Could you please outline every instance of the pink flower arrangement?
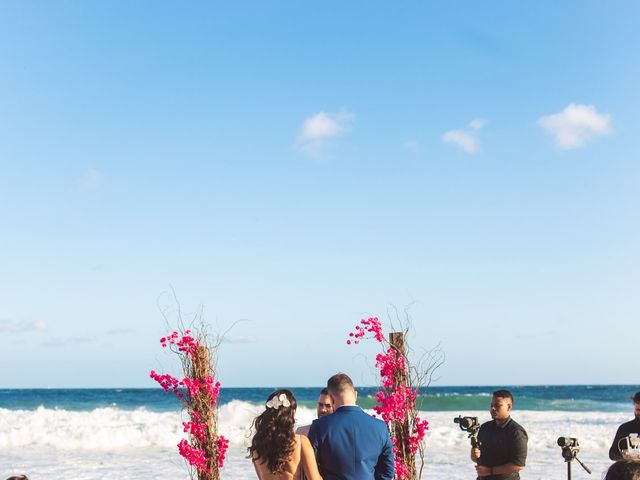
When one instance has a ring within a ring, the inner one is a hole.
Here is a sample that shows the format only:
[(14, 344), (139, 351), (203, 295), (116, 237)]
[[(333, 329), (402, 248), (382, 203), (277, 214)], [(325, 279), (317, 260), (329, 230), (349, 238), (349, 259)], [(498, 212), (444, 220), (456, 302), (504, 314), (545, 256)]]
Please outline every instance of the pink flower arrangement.
[[(223, 468), (229, 441), (221, 435), (217, 435), (216, 426), (215, 409), (220, 390), (220, 382), (215, 380), (208, 354), (208, 349), (192, 335), (192, 330), (185, 330), (183, 334), (175, 331), (160, 339), (161, 346), (168, 349), (181, 356), (186, 377), (180, 380), (169, 374), (159, 374), (152, 370), (149, 375), (162, 387), (165, 392), (174, 394), (186, 405), (190, 418), (189, 422), (183, 422), (183, 430), (189, 439), (182, 439), (177, 446), (180, 454), (188, 464), (196, 469), (198, 479), (215, 480), (219, 479), (219, 469)], [(196, 377), (194, 372), (202, 370), (202, 366), (209, 374)]]
[[(399, 352), (393, 346), (389, 346), (386, 350), (376, 355), (376, 366), (379, 370), (382, 387), (376, 394), (377, 405), (372, 408), (380, 418), (388, 425), (392, 439), (395, 458), (396, 480), (409, 480), (415, 477), (415, 468), (407, 468), (411, 465), (415, 465), (414, 459), (416, 454), (421, 450), (428, 427), (428, 422), (417, 415), (416, 401), (419, 389), (397, 383), (396, 378), (407, 378), (409, 369), (407, 359), (404, 354)], [(381, 323), (377, 317), (372, 317), (361, 320), (359, 325), (355, 325), (355, 331), (349, 333), (348, 345), (357, 344), (369, 334), (380, 344), (386, 344)], [(394, 426), (399, 423), (409, 424), (409, 431), (404, 434), (404, 441), (397, 436), (398, 431)], [(403, 443), (408, 451), (402, 448)]]

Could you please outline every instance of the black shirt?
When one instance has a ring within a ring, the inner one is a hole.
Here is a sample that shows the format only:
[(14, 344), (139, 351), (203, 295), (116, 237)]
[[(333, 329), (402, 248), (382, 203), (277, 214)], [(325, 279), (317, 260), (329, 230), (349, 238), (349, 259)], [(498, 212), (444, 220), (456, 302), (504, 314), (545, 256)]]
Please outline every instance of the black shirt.
[[(640, 434), (640, 419), (636, 418), (619, 426), (609, 452), (609, 458), (614, 461), (623, 459), (618, 447), (618, 443), (620, 439), (626, 437), (631, 433), (635, 433)], [(620, 442), (623, 449), (628, 448), (625, 442)]]
[[(526, 462), (528, 437), (526, 432), (523, 427), (509, 417), (501, 426), (494, 420), (485, 423), (480, 427), (478, 438), (481, 443), (481, 456), (478, 464), (489, 467), (494, 467), (510, 463), (516, 465), (524, 467)], [(482, 477), (482, 480), (518, 480), (520, 477), (518, 472), (504, 474), (498, 474)]]

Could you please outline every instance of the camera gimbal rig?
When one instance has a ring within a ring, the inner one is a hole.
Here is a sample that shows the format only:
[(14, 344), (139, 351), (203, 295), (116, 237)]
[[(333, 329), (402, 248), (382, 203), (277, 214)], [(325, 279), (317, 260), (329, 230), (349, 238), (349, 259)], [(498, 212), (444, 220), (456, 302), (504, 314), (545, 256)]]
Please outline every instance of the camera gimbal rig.
[(452, 420), (459, 425), (460, 429), (468, 433), (468, 437), (471, 441), (472, 448), (480, 448), (481, 444), (477, 437), (480, 426), (479, 422), (477, 417), (471, 417), (467, 416), (463, 417), (460, 415)]

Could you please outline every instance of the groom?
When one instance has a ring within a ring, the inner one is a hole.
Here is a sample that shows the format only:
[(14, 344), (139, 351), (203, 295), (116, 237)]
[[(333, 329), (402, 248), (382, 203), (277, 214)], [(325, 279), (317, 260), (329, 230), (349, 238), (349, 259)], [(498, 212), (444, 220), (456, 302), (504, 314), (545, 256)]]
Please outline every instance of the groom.
[(391, 440), (385, 423), (367, 414), (356, 405), (357, 393), (349, 376), (339, 372), (328, 380), (327, 387), (333, 404), (334, 414), (313, 420), (308, 437), (315, 451), (321, 475), (326, 480), (392, 480), (394, 476), (394, 457)]

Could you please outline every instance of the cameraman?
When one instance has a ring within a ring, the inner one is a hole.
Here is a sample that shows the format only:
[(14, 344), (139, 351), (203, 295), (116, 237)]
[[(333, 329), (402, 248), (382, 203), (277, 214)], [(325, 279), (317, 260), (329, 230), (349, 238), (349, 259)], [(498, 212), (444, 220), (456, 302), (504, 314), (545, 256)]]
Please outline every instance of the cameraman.
[(622, 439), (633, 433), (640, 434), (640, 391), (634, 394), (631, 398), (634, 404), (634, 413), (635, 417), (634, 419), (619, 426), (609, 452), (609, 458), (614, 461), (626, 459), (620, 450), (618, 445)]
[(510, 415), (513, 405), (513, 396), (508, 390), (497, 390), (493, 395), (490, 407), (490, 413), (493, 420), (483, 424), (478, 433), (478, 439), (481, 443), (480, 448), (471, 448), (471, 460), (478, 463), (476, 469), (478, 477), (484, 480), (516, 480), (520, 479), (519, 472), (525, 467), (528, 436), (523, 427), (511, 419)]

